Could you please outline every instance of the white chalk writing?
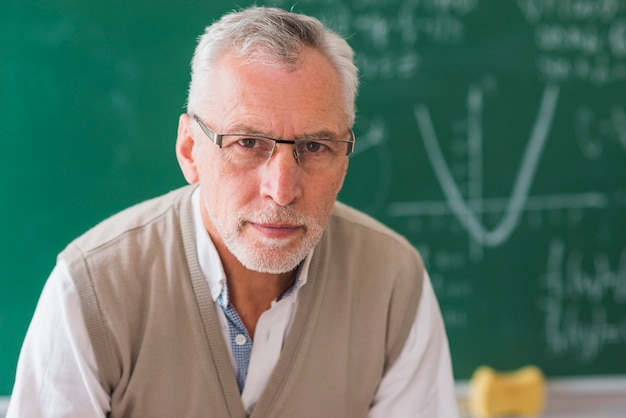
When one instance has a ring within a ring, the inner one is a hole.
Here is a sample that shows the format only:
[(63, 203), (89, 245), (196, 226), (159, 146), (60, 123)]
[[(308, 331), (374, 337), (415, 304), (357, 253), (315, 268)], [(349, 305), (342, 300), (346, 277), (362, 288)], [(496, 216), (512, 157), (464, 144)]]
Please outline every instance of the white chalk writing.
[(534, 27), (535, 45), (538, 51), (536, 62), (539, 78), (547, 82), (563, 82), (577, 80), (603, 85), (626, 79), (626, 15), (626, 3), (614, 0), (519, 0), (518, 5), (527, 22)]
[(614, 105), (607, 114), (601, 114), (591, 106), (585, 105), (578, 108), (574, 115), (574, 131), (578, 141), (582, 154), (589, 159), (596, 159), (602, 156), (607, 145), (611, 143), (617, 144), (626, 151), (626, 110), (624, 106), (618, 105)]
[(611, 316), (611, 307), (626, 303), (626, 248), (622, 249), (618, 261), (612, 263), (608, 254), (598, 251), (590, 255), (575, 249), (566, 250), (565, 241), (556, 238), (550, 245), (547, 266), (547, 272), (543, 280), (547, 293), (545, 304), (545, 335), (548, 350), (552, 355), (559, 356), (569, 353), (575, 354), (581, 363), (593, 362), (607, 345), (626, 343), (626, 315), (622, 313)]

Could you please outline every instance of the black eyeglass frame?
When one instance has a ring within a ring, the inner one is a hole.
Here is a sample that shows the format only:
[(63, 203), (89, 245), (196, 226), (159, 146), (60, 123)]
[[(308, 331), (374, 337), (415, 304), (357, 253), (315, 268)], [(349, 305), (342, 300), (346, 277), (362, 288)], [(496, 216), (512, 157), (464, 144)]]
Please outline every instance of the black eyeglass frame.
[[(239, 133), (225, 134), (218, 134), (211, 129), (196, 115), (189, 115), (193, 117), (203, 131), (212, 142), (220, 148), (222, 148), (222, 141), (224, 137), (231, 136), (245, 136), (253, 139), (256, 138), (270, 140), (277, 144), (290, 144), (294, 145), (301, 141), (316, 141), (314, 140), (329, 142), (333, 142), (348, 143), (346, 155), (350, 155), (354, 151), (355, 141), (355, 136), (353, 130), (349, 129), (350, 138), (346, 140), (330, 138), (307, 138), (292, 140), (284, 140), (256, 134), (243, 134)], [(268, 158), (271, 158), (276, 147), (274, 146)], [(297, 154), (295, 154), (296, 159), (299, 161)]]

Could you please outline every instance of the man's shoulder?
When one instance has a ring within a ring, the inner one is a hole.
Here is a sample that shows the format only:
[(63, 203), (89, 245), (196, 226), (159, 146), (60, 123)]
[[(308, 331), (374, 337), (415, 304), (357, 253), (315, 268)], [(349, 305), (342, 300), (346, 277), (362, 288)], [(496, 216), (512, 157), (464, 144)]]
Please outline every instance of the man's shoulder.
[(348, 233), (356, 239), (375, 239), (393, 242), (397, 245), (408, 249), (415, 250), (407, 239), (400, 234), (373, 217), (344, 203), (337, 201), (332, 212), (330, 223), (332, 228), (336, 229), (343, 228)]
[(193, 186), (186, 186), (169, 192), (163, 195), (146, 200), (129, 207), (102, 221), (75, 239), (70, 245), (79, 247), (84, 253), (106, 245), (119, 239), (133, 232), (141, 231), (147, 227), (157, 224), (157, 220), (162, 219), (172, 212), (185, 199), (189, 196), (189, 200), (193, 190)]
[[(355, 257), (362, 266), (373, 264), (384, 265), (387, 272), (393, 270), (416, 271), (421, 275), (423, 271), (423, 261), (417, 249), (403, 236), (369, 215), (340, 202), (336, 202), (328, 225), (326, 237), (322, 242), (342, 259), (347, 260)], [(373, 269), (371, 265), (368, 269)]]

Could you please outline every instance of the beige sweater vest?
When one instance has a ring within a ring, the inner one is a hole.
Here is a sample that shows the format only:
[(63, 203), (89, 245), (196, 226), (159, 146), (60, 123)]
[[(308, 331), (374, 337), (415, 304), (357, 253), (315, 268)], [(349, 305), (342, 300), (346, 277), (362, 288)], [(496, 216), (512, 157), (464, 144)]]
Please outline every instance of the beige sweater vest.
[[(80, 298), (82, 312), (93, 347), (102, 384), (111, 394), (111, 417), (159, 418), (190, 417), (246, 417), (226, 344), (222, 335), (207, 283), (200, 270), (196, 248), (190, 199), (194, 187), (188, 186), (126, 210), (103, 222), (75, 241), (60, 255), (68, 264)], [(301, 290), (299, 306), (277, 364), (251, 417), (294, 418), (362, 417), (366, 415), (381, 378), (402, 349), (415, 315), (422, 288), (423, 266), (419, 255), (407, 241), (372, 219), (338, 202), (321, 240), (315, 249), (307, 283)]]

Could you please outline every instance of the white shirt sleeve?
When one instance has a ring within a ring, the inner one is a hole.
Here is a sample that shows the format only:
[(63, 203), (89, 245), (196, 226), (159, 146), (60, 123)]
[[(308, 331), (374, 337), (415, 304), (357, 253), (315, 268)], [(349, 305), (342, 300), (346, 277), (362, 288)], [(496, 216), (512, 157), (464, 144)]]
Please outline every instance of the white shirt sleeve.
[(394, 364), (383, 377), (367, 418), (458, 418), (459, 415), (447, 337), (440, 311), (428, 274), (425, 274), (422, 293), (415, 320), (402, 352)]
[(77, 293), (70, 278), (66, 264), (61, 260), (52, 272), (43, 290), (23, 344), (18, 363), (15, 383), (6, 418), (19, 418), (23, 417), (36, 418), (103, 418), (110, 410), (110, 397), (99, 382), (95, 358), (82, 315)]

